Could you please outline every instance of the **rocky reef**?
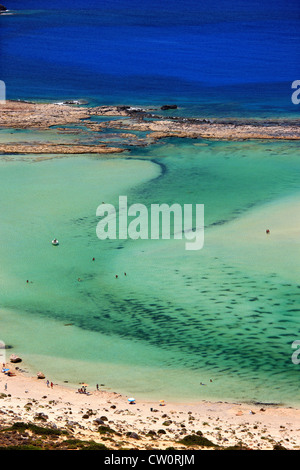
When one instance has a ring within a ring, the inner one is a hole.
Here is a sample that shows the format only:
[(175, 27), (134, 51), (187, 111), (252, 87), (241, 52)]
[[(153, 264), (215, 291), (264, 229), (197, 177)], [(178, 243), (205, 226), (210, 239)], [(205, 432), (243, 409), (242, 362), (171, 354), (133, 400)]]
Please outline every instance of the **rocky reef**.
[[(203, 139), (236, 141), (257, 139), (264, 140), (300, 140), (300, 134), (299, 119), (276, 119), (263, 121), (252, 119), (235, 119), (227, 117), (211, 119), (204, 118), (191, 118), (168, 116), (162, 108), (154, 109), (145, 109), (128, 106), (100, 106), (92, 107), (81, 105), (77, 102), (61, 103), (37, 103), (25, 101), (15, 101), (7, 100), (5, 104), (1, 106), (0, 121), (0, 128), (7, 129), (8, 133), (13, 134), (12, 130), (32, 130), (38, 139), (39, 131), (44, 131), (44, 138), (34, 142), (30, 141), (0, 143), (0, 154), (111, 154), (123, 152), (133, 146), (148, 146), (161, 139), (173, 138)], [(64, 134), (70, 136), (67, 141), (58, 141), (53, 142), (45, 141), (45, 132), (54, 131), (57, 135)], [(97, 117), (104, 117), (108, 119), (98, 121)], [(160, 114), (161, 110), (165, 113)]]

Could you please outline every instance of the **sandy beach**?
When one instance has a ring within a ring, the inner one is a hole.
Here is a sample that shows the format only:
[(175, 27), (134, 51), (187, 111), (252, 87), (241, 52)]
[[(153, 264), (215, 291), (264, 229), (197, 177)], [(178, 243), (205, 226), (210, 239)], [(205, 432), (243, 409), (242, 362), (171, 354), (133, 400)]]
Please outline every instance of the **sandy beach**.
[[(108, 450), (123, 449), (158, 450), (174, 449), (178, 450), (195, 449), (215, 449), (237, 448), (270, 450), (283, 447), (290, 450), (300, 449), (300, 409), (260, 403), (254, 404), (203, 401), (198, 403), (166, 403), (162, 406), (156, 402), (136, 400), (134, 404), (130, 404), (127, 397), (120, 394), (86, 386), (86, 393), (80, 393), (75, 389), (51, 383), (51, 378), (28, 377), (21, 373), (18, 365), (8, 363), (7, 367), (16, 374), (10, 377), (2, 372), (0, 376), (0, 394), (1, 402), (0, 421), (1, 431), (0, 436), (1, 442), (0, 446), (13, 445), (24, 445), (33, 438), (28, 430), (20, 441), (16, 432), (10, 434), (7, 429), (15, 423), (33, 424), (49, 429), (63, 431), (54, 438), (61, 445), (64, 440), (77, 439), (81, 441), (104, 444)], [(203, 445), (186, 445), (189, 437), (197, 435), (207, 439)], [(79, 383), (78, 390), (83, 386)]]

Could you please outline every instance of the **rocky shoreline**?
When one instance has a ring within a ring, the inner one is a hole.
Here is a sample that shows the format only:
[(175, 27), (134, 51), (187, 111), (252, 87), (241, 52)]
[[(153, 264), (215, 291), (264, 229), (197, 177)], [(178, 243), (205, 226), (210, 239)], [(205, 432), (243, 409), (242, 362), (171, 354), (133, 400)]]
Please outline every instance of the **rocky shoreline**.
[[(264, 121), (252, 119), (237, 119), (225, 118), (221, 119), (191, 118), (165, 116), (165, 111), (175, 109), (172, 105), (150, 110), (128, 106), (103, 106), (89, 107), (80, 100), (70, 101), (59, 103), (41, 103), (9, 100), (0, 107), (0, 129), (15, 130), (43, 131), (54, 130), (59, 134), (79, 135), (84, 132), (94, 139), (92, 144), (86, 144), (79, 141), (69, 143), (57, 142), (53, 143), (49, 142), (7, 142), (0, 144), (0, 154), (110, 154), (121, 153), (133, 146), (149, 146), (164, 138), (180, 138), (236, 141), (251, 140), (287, 140), (294, 141), (300, 139), (300, 119), (286, 120), (281, 119)], [(112, 145), (110, 141), (113, 136), (118, 145)], [(115, 136), (103, 134), (111, 131), (115, 132)], [(104, 116), (107, 120), (96, 119)]]
[(9, 377), (2, 372), (0, 376), (0, 448), (18, 449), (65, 450), (132, 450), (188, 450), (192, 449), (223, 450), (231, 449), (238, 450), (252, 449), (269, 450), (300, 450), (299, 417), (300, 410), (276, 404), (258, 403), (254, 404), (201, 401), (197, 403), (171, 403), (165, 402), (163, 406), (152, 401), (137, 400), (131, 405), (127, 397), (118, 393), (97, 389), (87, 386), (84, 394), (75, 389), (53, 383), (44, 374), (42, 378), (28, 376), (17, 366), (10, 364), (9, 369), (14, 373)]

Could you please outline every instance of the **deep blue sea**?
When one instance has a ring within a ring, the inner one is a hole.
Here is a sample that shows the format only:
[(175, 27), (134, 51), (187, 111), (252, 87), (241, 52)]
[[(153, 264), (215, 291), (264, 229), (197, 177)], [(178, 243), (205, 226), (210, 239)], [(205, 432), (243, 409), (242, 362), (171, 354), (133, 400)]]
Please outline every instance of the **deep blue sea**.
[(295, 115), (299, 110), (291, 101), (291, 83), (299, 77), (300, 7), (298, 0), (282, 0), (270, 1), (218, 0), (211, 2), (201, 0), (173, 1), (144, 0), (86, 1), (27, 1), (24, 5), (21, 1), (7, 0), (5, 5), (15, 14), (0, 16), (0, 79), (6, 82), (8, 98), (50, 99), (65, 98), (87, 98), (91, 104), (156, 104), (175, 103), (184, 106), (187, 115), (230, 115), (249, 116)]

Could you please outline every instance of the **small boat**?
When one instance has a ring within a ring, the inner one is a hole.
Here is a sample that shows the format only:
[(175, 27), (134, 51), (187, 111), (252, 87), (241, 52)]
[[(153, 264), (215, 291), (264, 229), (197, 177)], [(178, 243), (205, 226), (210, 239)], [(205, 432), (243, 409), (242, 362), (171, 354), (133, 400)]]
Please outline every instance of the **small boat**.
[(59, 243), (57, 239), (53, 239), (55, 240), (52, 240), (52, 245), (56, 246), (60, 244)]

